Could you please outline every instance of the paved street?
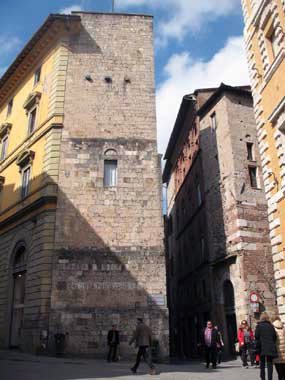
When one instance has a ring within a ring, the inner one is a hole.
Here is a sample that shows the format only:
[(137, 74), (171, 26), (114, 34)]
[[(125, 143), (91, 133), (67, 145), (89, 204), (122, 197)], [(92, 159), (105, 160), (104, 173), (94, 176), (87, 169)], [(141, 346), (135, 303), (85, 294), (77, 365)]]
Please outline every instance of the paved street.
[[(146, 365), (143, 363), (139, 369), (138, 374), (134, 375), (129, 370), (131, 363), (121, 361), (121, 362), (110, 364), (102, 360), (92, 360), (63, 358), (41, 357), (5, 351), (0, 351), (0, 380), (94, 380), (92, 379), (102, 380), (112, 379), (117, 380), (161, 379), (170, 380), (259, 380), (259, 370), (254, 368), (242, 369), (240, 364), (240, 360), (226, 362), (222, 364), (215, 370), (205, 369), (204, 365), (196, 362), (191, 364), (169, 365), (171, 364), (156, 365), (161, 374), (149, 377)], [(275, 372), (273, 380), (278, 380)]]

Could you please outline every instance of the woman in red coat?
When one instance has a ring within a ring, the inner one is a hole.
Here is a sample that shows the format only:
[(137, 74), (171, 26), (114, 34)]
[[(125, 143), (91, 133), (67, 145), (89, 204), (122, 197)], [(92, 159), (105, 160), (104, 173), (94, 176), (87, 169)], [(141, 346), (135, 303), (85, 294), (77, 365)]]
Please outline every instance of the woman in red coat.
[(239, 345), (241, 353), (241, 356), (244, 368), (248, 368), (248, 365), (247, 360), (248, 354), (250, 355), (251, 365), (254, 365), (254, 357), (251, 348), (252, 343), (254, 339), (254, 335), (252, 330), (249, 326), (246, 320), (243, 320), (238, 330), (238, 337)]

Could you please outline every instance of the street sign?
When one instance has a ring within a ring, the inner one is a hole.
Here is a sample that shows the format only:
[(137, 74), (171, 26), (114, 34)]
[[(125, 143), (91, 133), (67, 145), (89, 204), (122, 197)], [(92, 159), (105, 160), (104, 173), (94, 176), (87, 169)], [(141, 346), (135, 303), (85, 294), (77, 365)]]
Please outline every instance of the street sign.
[(256, 304), (254, 303), (259, 303), (259, 296), (257, 292), (252, 291), (250, 294), (250, 302)]

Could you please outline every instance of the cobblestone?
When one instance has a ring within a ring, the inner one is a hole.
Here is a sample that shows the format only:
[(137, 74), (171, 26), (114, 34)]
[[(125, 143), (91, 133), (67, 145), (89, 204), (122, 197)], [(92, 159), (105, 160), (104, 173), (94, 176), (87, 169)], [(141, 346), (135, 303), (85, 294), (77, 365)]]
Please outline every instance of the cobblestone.
[[(148, 370), (144, 362), (139, 368), (138, 372), (135, 376), (130, 372), (130, 368), (133, 363), (122, 361), (115, 363), (108, 363), (103, 360), (98, 360), (71, 358), (40, 357), (27, 354), (22, 354), (6, 351), (0, 351), (1, 380), (96, 380), (130, 380), (149, 379)], [(253, 380), (259, 379), (259, 370), (255, 368), (245, 369), (241, 368), (241, 363), (239, 359), (238, 360), (223, 362), (216, 370), (206, 369), (203, 363), (196, 362), (179, 364), (158, 364), (157, 367), (159, 374), (151, 377), (152, 379), (163, 380)], [(275, 372), (272, 380), (277, 380), (277, 376)]]

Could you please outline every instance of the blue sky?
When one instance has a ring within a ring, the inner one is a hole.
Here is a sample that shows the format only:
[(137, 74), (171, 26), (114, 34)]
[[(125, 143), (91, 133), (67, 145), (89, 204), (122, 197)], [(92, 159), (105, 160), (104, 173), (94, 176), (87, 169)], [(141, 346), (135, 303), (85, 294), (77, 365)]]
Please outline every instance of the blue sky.
[[(131, 13), (145, 13), (154, 15), (155, 58), (156, 80), (157, 109), (158, 146), (159, 152), (164, 153), (183, 95), (193, 92), (197, 88), (209, 87), (218, 85), (222, 82), (233, 85), (241, 85), (249, 83), (242, 37), (243, 23), (240, 0), (115, 0), (115, 11)], [(0, 59), (0, 76), (7, 69), (21, 49), (47, 17), (49, 13), (68, 13), (72, 10), (107, 12), (111, 11), (113, 0), (0, 0), (0, 20), (1, 24), (0, 37), (1, 52)]]

